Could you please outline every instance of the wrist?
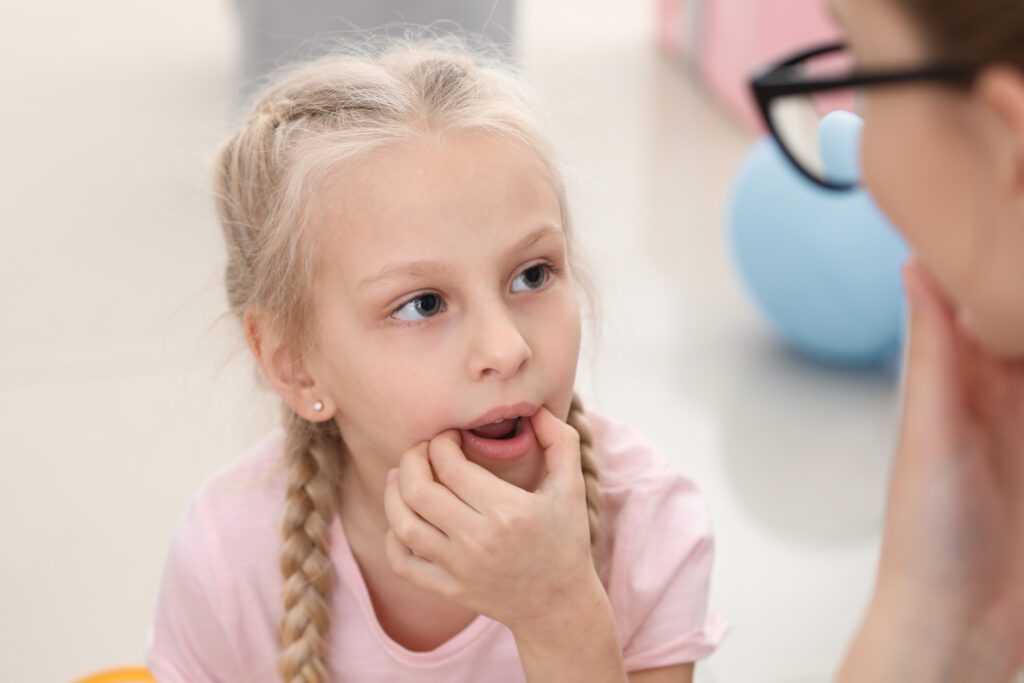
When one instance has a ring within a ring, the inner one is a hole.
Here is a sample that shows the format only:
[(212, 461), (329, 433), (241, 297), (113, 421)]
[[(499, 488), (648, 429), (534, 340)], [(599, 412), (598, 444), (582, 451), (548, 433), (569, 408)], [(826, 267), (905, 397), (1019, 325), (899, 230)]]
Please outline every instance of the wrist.
[(606, 593), (595, 573), (592, 577), (576, 583), (573, 590), (562, 593), (550, 612), (541, 617), (510, 625), (527, 679), (531, 683), (557, 680), (566, 683), (624, 683), (627, 679), (622, 660), (621, 646), (611, 606)]
[(554, 639), (563, 639), (567, 636), (576, 636), (579, 632), (579, 625), (589, 623), (596, 619), (610, 618), (614, 620), (607, 594), (596, 574), (592, 572), (585, 580), (575, 583), (572, 589), (561, 593), (558, 601), (552, 603), (548, 612), (540, 617), (508, 625), (517, 640), (526, 642), (549, 643)]

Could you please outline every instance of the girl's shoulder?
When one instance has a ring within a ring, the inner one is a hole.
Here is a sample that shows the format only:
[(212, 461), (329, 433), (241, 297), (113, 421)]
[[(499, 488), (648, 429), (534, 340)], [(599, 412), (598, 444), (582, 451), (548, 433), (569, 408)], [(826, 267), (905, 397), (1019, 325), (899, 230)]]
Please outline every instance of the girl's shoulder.
[(607, 533), (605, 542), (621, 548), (623, 538), (635, 538), (637, 534), (652, 539), (663, 531), (678, 533), (682, 531), (695, 538), (711, 536), (711, 521), (705, 498), (695, 482), (664, 454), (662, 450), (634, 426), (588, 408), (587, 414), (594, 436), (594, 451), (598, 472), (598, 482), (602, 500), (601, 517)]
[(284, 491), (286, 484), (286, 473), (283, 460), (284, 438), (284, 429), (279, 426), (272, 429), (247, 447), (203, 482), (197, 492), (197, 496), (207, 498), (222, 496), (258, 496), (262, 494), (274, 494)]
[(231, 558), (233, 553), (248, 554), (263, 552), (276, 552), (279, 535), (280, 514), (284, 506), (287, 481), (287, 473), (283, 465), (284, 432), (279, 426), (249, 445), (224, 466), (206, 479), (193, 494), (187, 515), (202, 531), (207, 543), (216, 546), (210, 550)]
[(707, 602), (714, 551), (712, 521), (703, 495), (694, 482), (650, 440), (635, 427), (591, 409), (586, 410), (593, 431), (602, 500), (598, 554), (600, 579), (606, 587), (624, 649), (624, 660), (629, 670), (654, 668), (703, 659), (715, 649), (729, 627), (727, 621)]
[(217, 671), (227, 680), (251, 680), (255, 658), (271, 644), (283, 609), (278, 598), (282, 581), (277, 562), (280, 546), (279, 521), (286, 475), (279, 466), (283, 458), (283, 432), (278, 428), (247, 447), (195, 490), (173, 533), (163, 573), (155, 618), (147, 643), (146, 664), (163, 680), (207, 680), (210, 671)]
[(594, 435), (594, 451), (599, 470), (599, 481), (601, 489), (607, 493), (664, 483), (666, 479), (682, 476), (660, 448), (635, 427), (592, 408), (586, 408), (586, 415)]

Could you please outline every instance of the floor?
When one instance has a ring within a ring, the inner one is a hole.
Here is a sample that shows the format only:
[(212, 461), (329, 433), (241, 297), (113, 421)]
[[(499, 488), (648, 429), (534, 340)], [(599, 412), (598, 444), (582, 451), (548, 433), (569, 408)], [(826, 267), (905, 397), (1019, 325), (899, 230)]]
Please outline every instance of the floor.
[[(210, 158), (232, 112), (239, 41), (232, 5), (223, 2), (17, 2), (0, 31), (2, 106), (0, 277), (0, 442), (7, 444), (0, 462), (1, 533), (10, 543), (0, 566), (0, 638), (9, 654), (0, 659), (0, 680), (59, 681), (109, 666), (140, 662), (170, 534), (194, 487), (274, 423), (274, 403), (253, 383), (251, 363), (231, 323), (216, 320), (226, 307), (221, 287), (222, 249), (208, 188)], [(897, 389), (892, 376), (831, 370), (802, 361), (781, 346), (755, 313), (734, 275), (724, 243), (723, 212), (731, 175), (753, 139), (722, 114), (654, 45), (654, 6), (650, 0), (598, 0), (551, 3), (529, 0), (520, 4), (519, 35), (528, 71), (550, 106), (581, 236), (598, 280), (603, 307), (599, 340), (587, 339), (579, 390), (594, 405), (641, 428), (703, 488), (711, 507), (718, 541), (712, 597), (734, 624), (721, 650), (697, 668), (703, 683), (826, 683), (860, 614), (872, 582), (888, 466), (896, 429)]]

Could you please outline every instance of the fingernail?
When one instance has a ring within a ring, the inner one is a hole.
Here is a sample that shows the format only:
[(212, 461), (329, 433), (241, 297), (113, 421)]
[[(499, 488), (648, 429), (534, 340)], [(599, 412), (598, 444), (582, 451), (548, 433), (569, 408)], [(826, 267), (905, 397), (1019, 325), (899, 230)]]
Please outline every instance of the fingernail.
[(387, 476), (387, 480), (390, 481), (396, 477), (398, 473), (397, 469), (393, 468), (388, 472)]

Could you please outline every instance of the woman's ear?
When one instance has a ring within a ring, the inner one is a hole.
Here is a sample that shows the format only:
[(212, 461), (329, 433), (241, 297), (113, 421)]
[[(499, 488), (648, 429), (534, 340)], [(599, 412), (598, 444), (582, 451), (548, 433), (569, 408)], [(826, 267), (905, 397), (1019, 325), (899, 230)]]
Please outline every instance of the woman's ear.
[(995, 65), (985, 69), (978, 79), (975, 90), (981, 103), (1002, 125), (1007, 136), (1000, 144), (1006, 155), (1003, 174), (1007, 187), (1013, 195), (1013, 200), (1024, 210), (1024, 73), (1018, 68), (1008, 65)]
[(299, 416), (311, 422), (323, 421), (334, 416), (336, 409), (329, 397), (318, 389), (317, 383), (304, 365), (273, 331), (267, 322), (268, 318), (261, 312), (255, 309), (248, 309), (243, 316), (243, 324), (248, 345), (261, 370), (276, 392)]

